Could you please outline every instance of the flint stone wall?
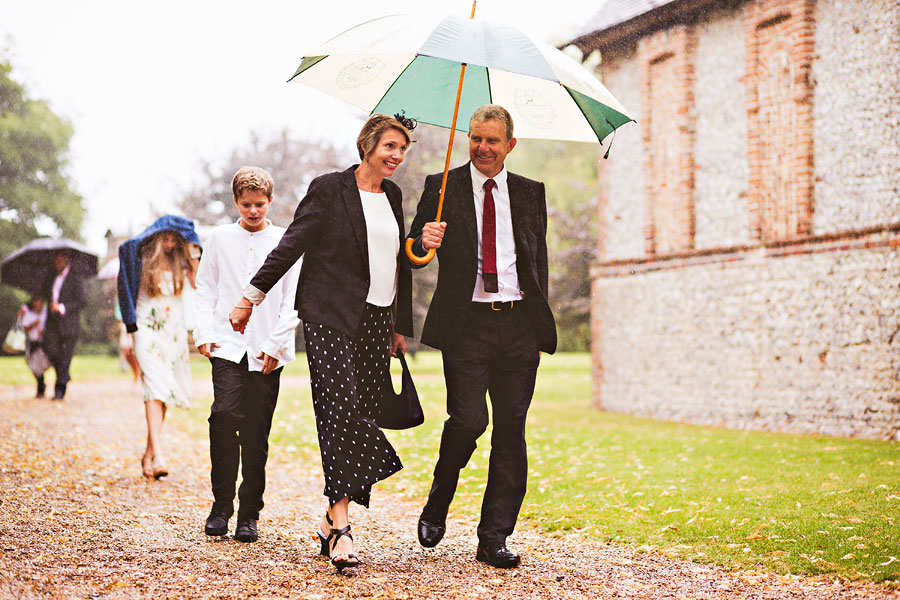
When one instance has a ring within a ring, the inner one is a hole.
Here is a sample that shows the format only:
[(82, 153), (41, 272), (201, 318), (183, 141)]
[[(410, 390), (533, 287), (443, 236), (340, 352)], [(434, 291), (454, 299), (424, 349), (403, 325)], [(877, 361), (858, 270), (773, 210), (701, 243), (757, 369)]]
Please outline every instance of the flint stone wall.
[(900, 308), (897, 301), (900, 284), (900, 253), (890, 247), (818, 253), (777, 258), (765, 257), (762, 250), (706, 264), (593, 279), (594, 357), (603, 366), (595, 365), (595, 397), (600, 408), (647, 417), (737, 428), (892, 439), (900, 439)]
[(900, 3), (895, 0), (871, 0), (866, 2), (835, 0), (819, 0), (816, 12), (816, 58), (813, 63), (814, 95), (813, 105), (814, 125), (815, 179), (813, 233), (819, 234), (871, 227), (900, 221)]

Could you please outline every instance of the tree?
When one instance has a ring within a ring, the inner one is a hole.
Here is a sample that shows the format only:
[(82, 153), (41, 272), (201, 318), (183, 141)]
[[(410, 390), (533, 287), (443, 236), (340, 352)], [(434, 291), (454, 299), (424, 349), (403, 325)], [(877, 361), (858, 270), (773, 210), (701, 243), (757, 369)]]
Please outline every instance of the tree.
[(225, 160), (216, 164), (208, 160), (203, 161), (204, 180), (198, 188), (188, 191), (181, 203), (181, 209), (185, 215), (203, 225), (216, 225), (235, 221), (239, 215), (233, 200), (231, 185), (233, 175), (241, 166), (250, 165), (262, 167), (272, 175), (275, 183), (275, 200), (270, 208), (269, 217), (272, 222), (285, 227), (290, 223), (299, 200), (303, 197), (312, 179), (321, 174), (347, 167), (339, 151), (332, 146), (319, 142), (292, 137), (291, 133), (286, 129), (265, 141), (256, 134), (252, 134), (249, 144), (245, 147), (233, 150)]
[(548, 207), (548, 249), (550, 269), (549, 298), (556, 319), (560, 351), (587, 351), (590, 347), (590, 265), (596, 255), (596, 194), (598, 146), (581, 143), (533, 140), (519, 140), (516, 148), (509, 156), (507, 165), (513, 171), (545, 182)]
[[(12, 67), (8, 61), (0, 59), (0, 253), (4, 257), (28, 241), (40, 236), (40, 232), (57, 231), (63, 236), (78, 240), (85, 211), (82, 198), (72, 189), (67, 171), (69, 144), (73, 131), (70, 122), (54, 114), (45, 101), (29, 98), (25, 87), (12, 78)], [(24, 297), (22, 293), (3, 285), (0, 289), (0, 327), (9, 328), (15, 318), (15, 313)]]

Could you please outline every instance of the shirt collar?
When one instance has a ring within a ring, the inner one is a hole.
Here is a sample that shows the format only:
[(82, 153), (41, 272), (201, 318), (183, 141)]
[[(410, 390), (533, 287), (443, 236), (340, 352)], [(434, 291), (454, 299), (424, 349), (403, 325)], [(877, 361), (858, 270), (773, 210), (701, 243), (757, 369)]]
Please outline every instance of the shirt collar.
[(70, 262), (61, 273), (57, 273), (56, 278), (65, 278), (68, 274), (71, 268), (71, 262)]
[(261, 234), (267, 231), (271, 228), (272, 224), (271, 220), (267, 218), (265, 219), (266, 227), (260, 230), (255, 232), (251, 232), (245, 229), (240, 222), (240, 216), (234, 223), (235, 226), (245, 233), (249, 235), (253, 234), (256, 235)]
[[(480, 190), (483, 189), (483, 186), (488, 177), (482, 173), (470, 161), (470, 171), (473, 184), (473, 188)], [(498, 189), (506, 185), (507, 175), (507, 170), (504, 163), (502, 170), (495, 176), (490, 179), (494, 180), (498, 187)]]

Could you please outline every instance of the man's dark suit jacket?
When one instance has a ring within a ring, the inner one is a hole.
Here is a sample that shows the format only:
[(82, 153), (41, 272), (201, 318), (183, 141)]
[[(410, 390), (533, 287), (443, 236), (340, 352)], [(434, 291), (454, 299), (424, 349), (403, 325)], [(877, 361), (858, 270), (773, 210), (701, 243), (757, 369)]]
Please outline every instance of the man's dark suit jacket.
[[(313, 180), (306, 195), (296, 209), (293, 221), (287, 229), (277, 247), (271, 251), (263, 265), (249, 283), (264, 293), (269, 291), (292, 265), (303, 255), (295, 304), (300, 320), (326, 326), (354, 338), (362, 318), (370, 282), (366, 221), (354, 173), (357, 164), (344, 171), (325, 174)], [(412, 276), (407, 260), (397, 257), (400, 268), (394, 331), (412, 337)], [(385, 179), (382, 184), (398, 224), (401, 247), (405, 237), (401, 191), (397, 185)]]
[(43, 291), (48, 307), (48, 324), (54, 323), (53, 327), (47, 327), (47, 331), (54, 331), (66, 338), (77, 338), (80, 333), (80, 313), (86, 303), (87, 293), (85, 279), (71, 269), (66, 277), (60, 290), (58, 302), (65, 306), (65, 315), (60, 315), (49, 311), (49, 306), (53, 299), (52, 294), (53, 284), (57, 275), (55, 269), (52, 270), (44, 284)]
[[(479, 235), (473, 198), (471, 171), (468, 163), (449, 172), (441, 218), (447, 225), (441, 247), (436, 251), (440, 266), (436, 287), (424, 324), (421, 341), (437, 349), (445, 348), (460, 332), (460, 320), (466, 308), (471, 304), (477, 273), (477, 247)], [(544, 184), (509, 172), (507, 181), (509, 191), (519, 284), (524, 295), (523, 308), (527, 310), (537, 337), (539, 350), (554, 353), (557, 343), (555, 323), (548, 301), (548, 262), (546, 241), (547, 215)], [(422, 256), (421, 234), (424, 224), (435, 219), (443, 173), (427, 176), (424, 191), (408, 236), (415, 240), (414, 249)]]

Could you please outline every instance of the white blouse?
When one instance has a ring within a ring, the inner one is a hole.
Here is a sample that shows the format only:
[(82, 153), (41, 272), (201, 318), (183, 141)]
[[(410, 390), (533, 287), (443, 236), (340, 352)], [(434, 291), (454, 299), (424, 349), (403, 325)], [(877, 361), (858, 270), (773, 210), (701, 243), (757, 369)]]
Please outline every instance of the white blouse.
[(397, 286), (397, 258), (400, 248), (399, 229), (390, 204), (385, 193), (375, 193), (359, 190), (366, 223), (370, 279), (370, 284), (366, 303), (378, 306), (390, 306), (393, 302)]

